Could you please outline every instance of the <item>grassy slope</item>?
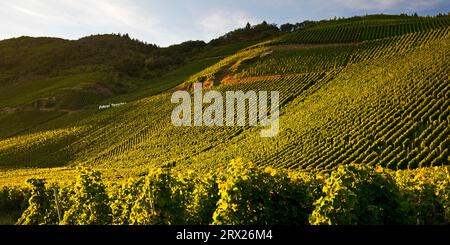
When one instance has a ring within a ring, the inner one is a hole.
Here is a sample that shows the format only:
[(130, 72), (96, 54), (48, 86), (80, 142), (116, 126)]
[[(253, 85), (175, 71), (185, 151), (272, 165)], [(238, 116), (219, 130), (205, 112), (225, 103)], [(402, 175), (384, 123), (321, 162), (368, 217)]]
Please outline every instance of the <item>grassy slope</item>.
[[(71, 41), (52, 38), (34, 38), (24, 37), (0, 41), (0, 88), (0, 108), (4, 107), (21, 108), (28, 105), (40, 108), (54, 108), (77, 109), (120, 92), (126, 91), (142, 84), (142, 79), (121, 77), (117, 67), (120, 63), (121, 57), (125, 58), (145, 56), (153, 47), (123, 37), (111, 35), (103, 35), (84, 38), (76, 41)], [(40, 106), (37, 101), (46, 102)], [(121, 82), (122, 86), (118, 87), (117, 82)], [(58, 103), (48, 103), (54, 101)]]
[[(0, 163), (3, 169), (0, 173), (0, 185), (18, 184), (31, 176), (47, 177), (51, 181), (71, 181), (76, 166), (86, 166), (103, 169), (110, 180), (114, 180), (139, 175), (146, 171), (146, 166), (177, 162), (178, 169), (195, 169), (216, 168), (231, 158), (240, 157), (263, 164), (295, 168), (324, 169), (343, 162), (354, 161), (372, 163), (374, 154), (384, 164), (398, 156), (397, 162), (404, 160), (413, 149), (400, 148), (386, 137), (396, 132), (387, 129), (400, 120), (397, 130), (402, 133), (407, 126), (407, 115), (401, 113), (415, 106), (428, 108), (437, 105), (434, 112), (445, 115), (445, 99), (448, 94), (448, 68), (445, 62), (448, 58), (449, 29), (436, 26), (439, 31), (432, 32), (418, 31), (414, 34), (353, 44), (350, 48), (336, 47), (316, 47), (306, 50), (297, 47), (292, 53), (285, 49), (275, 50), (275, 55), (243, 62), (236, 77), (293, 73), (289, 76), (275, 79), (263, 78), (250, 83), (219, 86), (221, 90), (234, 89), (280, 90), (282, 97), (282, 131), (278, 137), (271, 139), (263, 139), (259, 137), (260, 128), (174, 128), (170, 123), (170, 114), (173, 107), (170, 103), (170, 93), (157, 94), (186, 80), (190, 76), (200, 71), (241, 46), (213, 50), (210, 54), (169, 74), (142, 90), (105, 101), (105, 103), (128, 101), (127, 105), (102, 111), (94, 108), (62, 115), (49, 114), (45, 116), (22, 115), (20, 120), (30, 117), (37, 118), (28, 124), (12, 127), (8, 123), (19, 119), (11, 116), (0, 120), (7, 133), (3, 133), (3, 137), (20, 134), (15, 138), (1, 140)], [(448, 131), (448, 116), (424, 124), (412, 139), (414, 149), (430, 148), (432, 141), (424, 145), (421, 133), (437, 129), (439, 135)], [(277, 61), (291, 67), (287, 72), (274, 67)], [(436, 100), (416, 105), (417, 101), (425, 100), (434, 94)], [(384, 146), (372, 145), (380, 139), (387, 141)], [(439, 142), (433, 144), (434, 148), (447, 139), (441, 137)], [(328, 42), (332, 43), (336, 40), (330, 36)], [(389, 153), (398, 154), (388, 158)], [(302, 43), (301, 38), (294, 42)]]

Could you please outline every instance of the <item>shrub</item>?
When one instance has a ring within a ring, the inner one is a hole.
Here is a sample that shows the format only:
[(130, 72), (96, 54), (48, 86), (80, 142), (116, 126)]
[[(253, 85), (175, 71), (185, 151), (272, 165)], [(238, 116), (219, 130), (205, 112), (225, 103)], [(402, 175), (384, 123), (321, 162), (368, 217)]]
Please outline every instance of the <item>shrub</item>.
[(365, 166), (352, 164), (352, 165), (339, 166), (324, 183), (323, 192), (324, 196), (318, 199), (315, 203), (315, 208), (310, 217), (311, 224), (347, 225), (384, 224), (396, 224), (403, 223), (403, 219), (402, 208), (399, 190), (394, 180), (388, 175)]
[(205, 225), (213, 223), (213, 213), (215, 212), (219, 198), (219, 192), (217, 180), (217, 175), (212, 173), (208, 173), (202, 177), (196, 178), (191, 179), (194, 187), (189, 204), (187, 208), (189, 214), (187, 222), (188, 224)]
[(395, 176), (397, 182), (401, 188), (402, 198), (406, 207), (406, 214), (408, 218), (408, 223), (413, 224), (439, 224), (450, 223), (450, 176), (448, 167), (436, 167), (432, 168), (425, 168), (414, 170), (408, 170), (396, 173)]
[(181, 224), (185, 223), (187, 200), (188, 194), (184, 192), (184, 188), (183, 183), (174, 176), (170, 168), (156, 168), (150, 170), (140, 194), (132, 208), (130, 218), (131, 224), (148, 225), (158, 224), (158, 225)]
[(31, 192), (30, 197), (28, 201), (28, 207), (23, 213), (17, 222), (17, 224), (24, 225), (31, 225), (54, 224), (58, 224), (59, 220), (58, 219), (56, 207), (55, 208), (54, 203), (53, 192), (45, 187), (45, 181), (41, 179), (30, 179), (26, 181), (31, 186)]
[(94, 171), (83, 170), (79, 176), (74, 187), (73, 194), (69, 199), (70, 205), (64, 215), (62, 223), (65, 224), (90, 225), (103, 225), (112, 224), (112, 213), (109, 204), (109, 199), (106, 188), (102, 181), (100, 172)]
[(143, 177), (134, 180), (132, 178), (122, 185), (123, 186), (118, 187), (116, 191), (111, 193), (110, 197), (113, 220), (113, 224), (120, 225), (130, 225), (130, 217), (132, 209), (140, 194), (142, 190), (145, 180)]
[(308, 215), (310, 211), (312, 204), (311, 196), (308, 192), (307, 184), (298, 179), (292, 180), (285, 171), (279, 171), (272, 168), (261, 169), (250, 163), (245, 164), (240, 160), (232, 160), (228, 166), (226, 173), (219, 182), (219, 194), (220, 198), (217, 204), (217, 208), (213, 216), (213, 224), (238, 224), (242, 225), (259, 224), (306, 224)]
[(30, 196), (30, 191), (24, 188), (10, 187), (3, 187), (0, 191), (0, 214), (1, 220), (0, 224), (13, 224), (19, 219), (23, 212), (27, 209), (28, 205), (28, 201)]

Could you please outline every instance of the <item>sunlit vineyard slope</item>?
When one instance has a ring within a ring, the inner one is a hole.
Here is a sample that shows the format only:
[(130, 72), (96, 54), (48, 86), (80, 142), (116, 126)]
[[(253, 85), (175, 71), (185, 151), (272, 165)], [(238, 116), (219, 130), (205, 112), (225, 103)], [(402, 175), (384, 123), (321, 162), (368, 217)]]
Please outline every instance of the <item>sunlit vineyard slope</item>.
[[(376, 16), (323, 22), (256, 44), (250, 43), (222, 55), (212, 55), (219, 50), (202, 51), (202, 57), (165, 73), (156, 83), (141, 90), (111, 98), (82, 110), (41, 112), (37, 111), (4, 112), (0, 116), (0, 185), (16, 185), (31, 177), (45, 178), (51, 182), (71, 182), (74, 178), (76, 168), (81, 166), (101, 170), (108, 181), (146, 175), (149, 166), (169, 165), (180, 171), (203, 171), (223, 168), (227, 162), (237, 158), (263, 166), (315, 171), (327, 171), (339, 165), (357, 163), (394, 169), (411, 169), (449, 164), (450, 80), (450, 21), (449, 17), (431, 18), (409, 18)], [(171, 122), (171, 113), (175, 105), (170, 102), (171, 93), (178, 89), (191, 89), (194, 82), (202, 82), (205, 89), (213, 89), (223, 92), (230, 90), (280, 91), (280, 132), (275, 138), (260, 138), (261, 127), (174, 127)], [(125, 102), (126, 104), (98, 110), (98, 105)], [(174, 86), (164, 86), (165, 81)]]

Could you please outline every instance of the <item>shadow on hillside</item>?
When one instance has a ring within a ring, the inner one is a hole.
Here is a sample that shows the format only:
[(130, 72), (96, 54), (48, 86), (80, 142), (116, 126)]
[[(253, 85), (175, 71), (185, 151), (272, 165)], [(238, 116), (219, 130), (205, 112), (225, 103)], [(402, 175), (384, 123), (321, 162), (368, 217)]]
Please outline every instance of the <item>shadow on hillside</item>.
[(59, 129), (50, 131), (44, 131), (0, 140), (0, 169), (6, 170), (10, 169), (31, 168), (44, 168), (65, 166), (74, 160), (75, 154), (76, 152), (72, 149), (70, 151), (68, 146), (75, 143), (78, 138), (77, 134), (81, 131), (82, 127), (74, 128)]

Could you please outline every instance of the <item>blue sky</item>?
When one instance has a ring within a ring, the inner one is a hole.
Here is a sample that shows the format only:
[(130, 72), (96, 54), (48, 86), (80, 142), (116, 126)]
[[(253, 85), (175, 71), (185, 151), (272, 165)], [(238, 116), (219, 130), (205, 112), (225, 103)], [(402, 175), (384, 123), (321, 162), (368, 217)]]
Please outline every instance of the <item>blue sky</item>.
[(92, 34), (107, 33), (127, 33), (131, 36), (147, 42), (165, 46), (189, 40), (203, 40), (208, 41), (238, 27), (242, 27), (248, 22), (255, 24), (265, 20), (272, 23), (300, 22), (304, 20), (315, 20), (326, 19), (336, 16), (349, 16), (376, 13), (412, 13), (416, 12), (421, 15), (434, 15), (438, 13), (446, 13), (450, 11), (450, 0), (444, 0), (221, 0), (166, 0), (160, 1), (146, 0), (16, 0), (12, 1), (2, 0), (0, 4), (0, 39), (22, 36), (48, 36), (75, 39)]

